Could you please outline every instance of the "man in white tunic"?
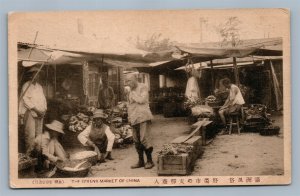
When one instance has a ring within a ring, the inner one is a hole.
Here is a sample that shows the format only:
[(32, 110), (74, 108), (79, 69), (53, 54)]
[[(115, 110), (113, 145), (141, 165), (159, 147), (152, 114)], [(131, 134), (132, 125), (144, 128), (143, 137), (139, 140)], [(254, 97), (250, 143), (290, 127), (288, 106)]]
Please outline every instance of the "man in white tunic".
[(229, 95), (224, 104), (220, 109), (219, 112), (220, 117), (225, 128), (226, 126), (226, 120), (225, 115), (229, 115), (232, 113), (234, 113), (240, 111), (243, 104), (245, 104), (245, 102), (239, 87), (231, 83), (230, 79), (226, 78), (223, 81), (223, 85), (227, 88), (229, 89)]
[(47, 109), (47, 104), (45, 96), (42, 87), (39, 83), (39, 76), (36, 76), (35, 80), (31, 82), (31, 81), (36, 74), (39, 69), (37, 67), (33, 67), (28, 71), (31, 75), (30, 80), (25, 83), (22, 88), (21, 95), (24, 94), (19, 103), (19, 114), (24, 124), (24, 129), (25, 149), (26, 153), (30, 153), (33, 148), (34, 142), (36, 136), (42, 133), (43, 124), (43, 120)]

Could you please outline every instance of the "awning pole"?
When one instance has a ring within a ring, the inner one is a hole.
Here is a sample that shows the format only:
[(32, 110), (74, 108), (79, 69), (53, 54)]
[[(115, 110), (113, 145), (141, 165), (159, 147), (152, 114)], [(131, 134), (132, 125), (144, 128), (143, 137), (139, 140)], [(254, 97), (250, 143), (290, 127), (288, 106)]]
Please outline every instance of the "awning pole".
[(214, 93), (215, 87), (215, 78), (214, 73), (213, 62), (214, 61), (210, 60), (211, 72), (212, 86), (212, 95)]
[(57, 85), (57, 66), (58, 65), (54, 64), (54, 96), (56, 99)]
[(233, 62), (234, 72), (235, 80), (235, 84), (239, 86), (240, 85), (239, 76), (238, 70), (237, 66), (236, 57), (233, 57)]

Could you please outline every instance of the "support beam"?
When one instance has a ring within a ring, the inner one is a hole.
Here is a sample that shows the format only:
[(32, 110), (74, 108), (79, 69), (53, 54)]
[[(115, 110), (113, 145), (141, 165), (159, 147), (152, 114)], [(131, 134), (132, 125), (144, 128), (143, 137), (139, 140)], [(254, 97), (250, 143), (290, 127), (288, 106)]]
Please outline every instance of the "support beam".
[(236, 57), (233, 57), (233, 64), (234, 70), (235, 84), (239, 86), (240, 85), (239, 76), (237, 65)]
[(211, 73), (212, 87), (212, 95), (214, 93), (215, 87), (215, 78), (214, 71), (213, 62), (214, 61), (210, 60)]

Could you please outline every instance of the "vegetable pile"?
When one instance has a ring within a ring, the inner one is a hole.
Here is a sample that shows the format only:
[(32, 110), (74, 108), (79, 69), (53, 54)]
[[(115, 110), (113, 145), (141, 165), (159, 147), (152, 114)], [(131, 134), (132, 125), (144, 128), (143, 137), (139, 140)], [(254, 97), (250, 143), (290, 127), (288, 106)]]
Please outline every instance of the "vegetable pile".
[(209, 96), (204, 100), (208, 103), (214, 103), (218, 100), (217, 99), (214, 95), (211, 95)]
[(25, 154), (23, 153), (18, 153), (18, 160), (19, 162), (23, 162), (31, 160), (32, 159)]
[(205, 102), (201, 99), (194, 100), (188, 99), (186, 99), (184, 103), (184, 108), (186, 109), (190, 109), (198, 105), (203, 105), (204, 103)]
[(194, 147), (190, 145), (182, 144), (165, 144), (164, 143), (163, 148), (159, 153), (161, 155), (177, 155), (186, 153), (190, 153), (192, 152)]
[(122, 126), (114, 129), (115, 139), (115, 143), (120, 144), (122, 144), (123, 143), (125, 139), (132, 137), (132, 127), (129, 125), (124, 125)]
[(69, 127), (68, 127), (70, 131), (75, 132), (79, 132), (83, 131), (86, 127), (92, 123), (92, 117), (86, 115), (82, 113), (78, 113), (77, 115), (73, 115), (69, 120)]

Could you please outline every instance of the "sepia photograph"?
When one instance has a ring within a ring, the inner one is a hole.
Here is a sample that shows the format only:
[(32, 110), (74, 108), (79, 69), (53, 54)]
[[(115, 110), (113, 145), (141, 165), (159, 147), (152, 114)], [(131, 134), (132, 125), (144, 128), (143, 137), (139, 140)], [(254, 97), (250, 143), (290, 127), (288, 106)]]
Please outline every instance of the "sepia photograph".
[(9, 135), (10, 187), (15, 188), (103, 187), (196, 186), (274, 185), (291, 183), (291, 135), (290, 48), (290, 11), (286, 9), (216, 9), (214, 10), (72, 11), (42, 12), (13, 12), (8, 15), (9, 89)]

